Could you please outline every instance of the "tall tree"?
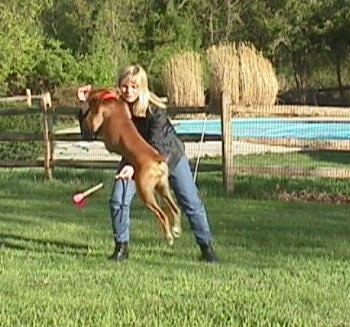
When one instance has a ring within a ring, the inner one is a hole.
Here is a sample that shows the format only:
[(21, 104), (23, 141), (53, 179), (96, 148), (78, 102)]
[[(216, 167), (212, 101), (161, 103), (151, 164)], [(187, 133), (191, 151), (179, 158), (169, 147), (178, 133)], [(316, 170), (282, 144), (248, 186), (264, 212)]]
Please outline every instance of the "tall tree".
[(15, 0), (11, 1), (3, 1), (0, 5), (0, 89), (2, 94), (10, 90), (17, 93), (22, 91), (27, 85), (27, 78), (31, 75), (36, 64), (38, 53), (42, 53), (44, 37), (38, 21), (38, 17), (45, 8), (45, 3), (30, 1), (24, 1)]
[(74, 55), (85, 55), (88, 51), (89, 45), (93, 36), (95, 27), (95, 18), (98, 6), (96, 6), (96, 1), (86, 0), (77, 0), (73, 1), (67, 0), (53, 0), (50, 7), (41, 18), (46, 35), (51, 38), (60, 41), (63, 47), (71, 50)]
[(350, 0), (330, 0), (326, 1), (318, 2), (318, 10), (314, 10), (311, 18), (313, 27), (312, 34), (314, 38), (314, 42), (320, 51), (327, 53), (327, 59), (332, 62), (335, 68), (336, 75), (339, 91), (341, 96), (344, 97), (342, 75), (342, 67), (349, 56), (348, 55), (350, 47), (350, 13), (349, 8), (350, 4)]

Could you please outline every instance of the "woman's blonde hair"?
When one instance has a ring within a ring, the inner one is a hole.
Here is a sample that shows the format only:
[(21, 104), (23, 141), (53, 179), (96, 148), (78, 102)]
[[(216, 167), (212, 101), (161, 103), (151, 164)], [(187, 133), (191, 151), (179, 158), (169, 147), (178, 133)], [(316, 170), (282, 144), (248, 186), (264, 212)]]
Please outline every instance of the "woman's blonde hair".
[(133, 107), (133, 114), (136, 116), (142, 117), (146, 116), (146, 112), (149, 107), (150, 103), (158, 107), (165, 109), (166, 105), (158, 96), (149, 90), (148, 85), (148, 80), (146, 72), (140, 65), (130, 65), (123, 68), (119, 75), (118, 82), (118, 86), (121, 87), (122, 81), (126, 79), (130, 79), (138, 85), (139, 94), (139, 98), (135, 103)]

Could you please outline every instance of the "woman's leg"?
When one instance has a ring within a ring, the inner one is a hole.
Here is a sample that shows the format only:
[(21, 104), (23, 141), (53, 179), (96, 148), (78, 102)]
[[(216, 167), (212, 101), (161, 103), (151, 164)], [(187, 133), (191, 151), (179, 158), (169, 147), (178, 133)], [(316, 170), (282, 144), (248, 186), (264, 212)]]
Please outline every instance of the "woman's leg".
[(115, 250), (113, 254), (110, 258), (118, 261), (122, 261), (128, 258), (129, 227), (130, 225), (130, 208), (131, 204), (136, 192), (136, 188), (134, 180), (129, 180), (115, 179), (110, 200), (110, 208), (112, 223), (113, 234), (115, 243)]
[(190, 225), (202, 254), (201, 259), (209, 263), (216, 263), (218, 260), (212, 245), (212, 237), (207, 217), (207, 214), (203, 203), (198, 194), (198, 190), (194, 182), (188, 159), (184, 155), (170, 175), (170, 183), (178, 201), (182, 209), (185, 213), (189, 220)]
[(171, 186), (182, 209), (188, 218), (192, 230), (198, 244), (201, 245), (209, 245), (212, 241), (212, 237), (207, 217), (207, 214), (203, 203), (198, 194), (198, 190), (195, 184), (187, 157), (183, 156), (170, 176), (170, 182)]

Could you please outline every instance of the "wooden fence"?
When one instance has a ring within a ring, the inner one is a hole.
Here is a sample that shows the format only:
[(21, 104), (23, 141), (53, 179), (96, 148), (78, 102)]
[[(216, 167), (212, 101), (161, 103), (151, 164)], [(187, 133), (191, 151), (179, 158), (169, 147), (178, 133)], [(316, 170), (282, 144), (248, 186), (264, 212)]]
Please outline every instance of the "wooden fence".
[(26, 89), (26, 95), (24, 96), (19, 95), (21, 96), (6, 97), (0, 98), (0, 102), (26, 102), (29, 108), (30, 107), (33, 105), (33, 100), (40, 100), (42, 99), (42, 95), (32, 95), (31, 91), (30, 89)]
[[(257, 118), (266, 117), (278, 117), (283, 119), (287, 117), (288, 120), (299, 120), (311, 122), (349, 122), (350, 126), (350, 108), (342, 107), (326, 107), (304, 106), (285, 105), (265, 106), (253, 106), (247, 107), (236, 105), (229, 105), (231, 109), (226, 109), (230, 114), (233, 119), (237, 117), (253, 117)], [(234, 174), (261, 175), (271, 176), (300, 177), (334, 178), (339, 179), (350, 179), (350, 169), (343, 168), (323, 167), (308, 168), (298, 167), (263, 166), (255, 167), (235, 167), (232, 162), (230, 169)], [(309, 139), (283, 138), (272, 138), (262, 137), (252, 138), (246, 137), (238, 139), (248, 144), (255, 144), (271, 146), (277, 146), (289, 148), (300, 148), (304, 151), (313, 152), (325, 151), (350, 152), (350, 139), (346, 140), (331, 140)], [(232, 187), (229, 191), (233, 191)]]
[[(238, 140), (234, 135), (231, 121), (237, 117), (293, 117), (298, 120), (302, 117), (333, 120), (350, 120), (350, 110), (346, 108), (334, 108), (303, 106), (258, 106), (244, 107), (230, 104), (227, 96), (223, 94), (221, 111), (221, 121), (222, 135), (206, 135), (202, 138), (197, 135), (181, 135), (182, 140), (195, 142), (202, 141), (221, 141), (222, 147), (222, 160), (223, 182), (224, 188), (227, 193), (232, 193), (234, 189), (234, 175), (239, 174), (255, 174), (287, 176), (305, 176), (339, 178), (350, 178), (350, 170), (344, 169), (315, 169), (279, 167), (275, 166), (269, 167), (234, 167), (234, 141)], [(105, 161), (56, 159), (54, 153), (54, 141), (77, 141), (81, 140), (80, 134), (54, 134), (53, 122), (55, 115), (77, 115), (79, 108), (75, 107), (67, 108), (53, 108), (50, 93), (30, 97), (41, 101), (39, 108), (14, 109), (2, 110), (0, 116), (9, 115), (26, 115), (41, 112), (43, 116), (43, 134), (11, 133), (0, 131), (0, 141), (43, 141), (43, 158), (38, 160), (13, 162), (0, 160), (0, 167), (44, 167), (46, 176), (52, 179), (54, 167), (96, 168), (115, 168), (115, 162)], [(350, 151), (350, 141), (332, 141), (264, 138), (239, 138), (239, 141), (273, 146), (296, 147), (315, 150)], [(181, 108), (169, 106), (168, 110), (170, 116), (185, 114), (201, 113), (206, 116), (213, 113), (208, 107), (190, 108)], [(28, 101), (26, 96), (21, 97), (4, 98), (0, 101)]]
[[(0, 111), (0, 119), (5, 116), (28, 115), (39, 113), (43, 113), (43, 118), (42, 122), (43, 126), (42, 130), (42, 134), (32, 133), (23, 133), (0, 131), (0, 141), (21, 141), (25, 142), (32, 141), (43, 141), (43, 159), (19, 161), (0, 160), (0, 167), (44, 167), (46, 176), (52, 178), (51, 160), (53, 156), (54, 144), (53, 121), (51, 97), (50, 93), (46, 93), (39, 95), (33, 95), (27, 90), (27, 96), (20, 96), (0, 98), (0, 102), (26, 102), (29, 108), (13, 109), (15, 108)], [(33, 107), (32, 105), (32, 100), (39, 100), (39, 107)]]

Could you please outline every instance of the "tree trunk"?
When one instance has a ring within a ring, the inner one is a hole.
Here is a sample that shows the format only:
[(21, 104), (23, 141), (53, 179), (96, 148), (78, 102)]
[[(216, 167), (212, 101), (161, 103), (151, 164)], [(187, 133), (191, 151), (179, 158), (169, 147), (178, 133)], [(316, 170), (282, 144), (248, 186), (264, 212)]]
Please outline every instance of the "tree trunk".
[(213, 13), (214, 9), (212, 5), (210, 7), (209, 27), (210, 39), (210, 44), (213, 45), (214, 43), (214, 35), (213, 18)]
[(341, 63), (339, 57), (337, 56), (335, 64), (336, 68), (337, 79), (339, 92), (341, 98), (343, 99), (344, 97), (344, 90), (342, 82), (341, 71)]

